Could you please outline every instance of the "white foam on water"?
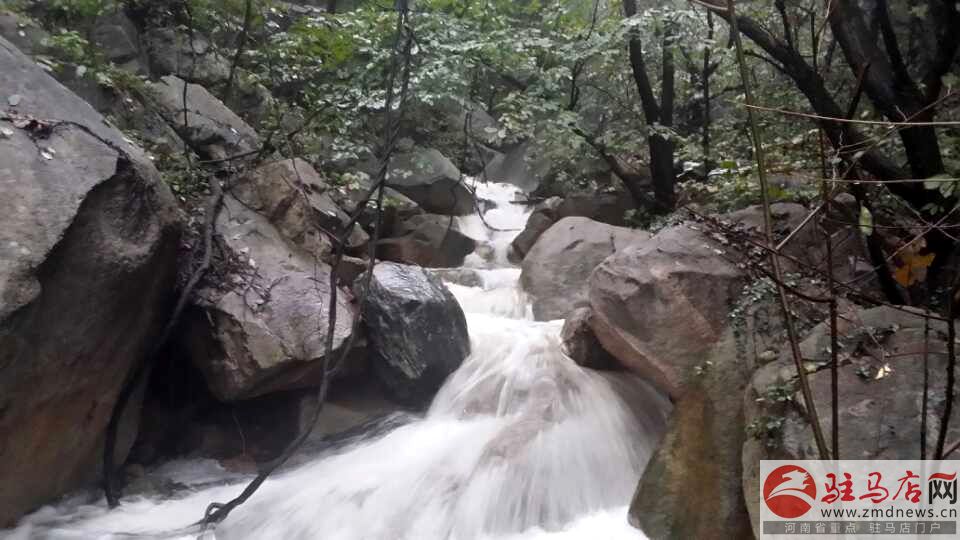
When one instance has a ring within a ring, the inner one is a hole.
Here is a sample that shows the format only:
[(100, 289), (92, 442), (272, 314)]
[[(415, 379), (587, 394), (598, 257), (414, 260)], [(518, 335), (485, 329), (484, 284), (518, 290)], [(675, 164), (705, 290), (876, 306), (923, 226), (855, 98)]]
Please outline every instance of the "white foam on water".
[(523, 192), (514, 186), (501, 183), (474, 183), (476, 197), (488, 201), (495, 206), (487, 210), (482, 217), (477, 213), (457, 218), (460, 231), (478, 242), (481, 248), (466, 258), (464, 266), (472, 268), (494, 268), (510, 266), (507, 257), (510, 243), (522, 230), (531, 211), (530, 206), (514, 203), (524, 199)]
[[(273, 477), (214, 531), (216, 540), (488, 540), (643, 539), (643, 534), (627, 525), (625, 507), (665, 425), (669, 402), (645, 383), (624, 373), (613, 376), (581, 368), (563, 353), (559, 336), (562, 321), (533, 322), (528, 303), (519, 286), (519, 269), (504, 267), (506, 248), (516, 232), (491, 231), (475, 216), (460, 219), (461, 230), (492, 245), (497, 254), (493, 269), (488, 260), (481, 266), (482, 287), (448, 284), (467, 314), (473, 353), (445, 383), (424, 417), (373, 439), (366, 439)], [(214, 464), (193, 461), (169, 463), (157, 474), (192, 485), (177, 497), (128, 497), (118, 509), (108, 510), (101, 499), (92, 503), (79, 496), (31, 514), (8, 537), (14, 539), (46, 538), (53, 540), (129, 538), (132, 533), (154, 538), (196, 538), (196, 532), (173, 532), (198, 520), (209, 503), (226, 501), (240, 493), (248, 479), (231, 476)], [(528, 213), (525, 207), (511, 203), (518, 191), (510, 185), (490, 184), (477, 188), (478, 194), (498, 204), (484, 216), (491, 226), (506, 229), (522, 229)]]

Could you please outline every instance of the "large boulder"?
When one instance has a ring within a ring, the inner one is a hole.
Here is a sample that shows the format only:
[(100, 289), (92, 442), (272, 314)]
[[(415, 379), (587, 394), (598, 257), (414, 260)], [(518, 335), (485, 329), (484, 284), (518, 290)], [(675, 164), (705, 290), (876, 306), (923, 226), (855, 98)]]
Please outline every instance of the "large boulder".
[(275, 111), (276, 99), (270, 90), (247, 72), (238, 69), (238, 73), (232, 86), (229, 95), (225, 95), (225, 87), (218, 94), (225, 102), (228, 107), (257, 129), (269, 129), (268, 122), (273, 111)]
[(458, 169), (448, 158), (435, 149), (416, 149), (397, 155), (392, 159), (388, 176), (388, 185), (413, 200), (426, 212), (445, 215), (467, 215), (474, 212), (477, 204), (473, 191), (465, 185)]
[[(774, 227), (774, 234), (783, 239), (789, 233), (793, 234), (792, 239), (782, 248), (782, 253), (788, 257), (781, 258), (785, 272), (792, 272), (816, 270), (826, 272), (828, 268), (827, 245), (823, 231), (827, 231), (831, 237), (834, 277), (838, 282), (853, 283), (860, 290), (872, 294), (876, 297), (882, 297), (861, 230), (857, 225), (860, 211), (857, 201), (850, 194), (840, 194), (833, 201), (828, 211), (823, 213), (815, 219), (804, 222), (811, 211), (796, 203), (773, 203), (770, 209)], [(722, 216), (723, 220), (746, 233), (759, 234), (763, 232), (763, 211), (761, 206), (755, 205)]]
[(552, 226), (558, 219), (556, 212), (557, 207), (563, 202), (559, 197), (551, 197), (537, 204), (532, 210), (522, 231), (512, 240), (508, 252), (508, 260), (516, 264), (520, 264), (542, 234)]
[[(707, 225), (687, 223), (662, 230), (650, 240), (618, 252), (598, 267), (590, 278), (590, 299), (594, 314), (590, 322), (601, 344), (629, 369), (644, 376), (670, 395), (677, 403), (669, 430), (649, 463), (628, 512), (631, 522), (653, 538), (712, 538), (721, 530), (725, 537), (749, 537), (751, 533), (741, 486), (741, 447), (745, 438), (744, 430), (730, 428), (743, 424), (743, 394), (754, 366), (763, 359), (787, 349), (774, 285), (762, 279), (750, 279), (743, 263), (744, 250), (730, 245), (746, 234), (756, 239), (763, 214), (758, 207), (719, 218), (740, 229), (733, 237), (709, 230)], [(807, 211), (797, 205), (773, 205), (773, 224), (778, 241), (802, 223)], [(822, 237), (800, 230), (789, 247), (802, 259), (815, 249), (822, 253)], [(823, 313), (795, 300), (792, 306), (798, 327)], [(834, 235), (834, 241), (845, 241), (841, 235)], [(821, 296), (823, 291), (811, 291), (813, 296)]]
[(498, 153), (485, 165), (484, 176), (492, 181), (512, 183), (525, 192), (546, 196), (566, 195), (569, 184), (559, 179), (596, 181), (603, 185), (610, 184), (611, 174), (608, 164), (594, 153), (576, 147), (577, 141), (572, 141), (574, 145), (566, 149), (566, 153), (578, 157), (570, 160), (567, 155), (559, 155), (564, 151), (545, 142), (548, 138), (544, 133), (537, 133), (528, 140), (498, 149), (503, 151), (502, 155)]
[(44, 53), (48, 48), (46, 44), (50, 36), (37, 22), (30, 18), (11, 11), (0, 8), (0, 36), (8, 41), (25, 54), (30, 55), (36, 55)]
[[(110, 118), (119, 129), (129, 136), (133, 136), (137, 142), (143, 146), (144, 150), (154, 157), (182, 156), (186, 148), (186, 144), (179, 135), (154, 108), (146, 105), (139, 99), (126, 90), (118, 89), (112, 89), (109, 98), (101, 103), (104, 107), (98, 109), (102, 114)], [(98, 103), (90, 103), (97, 109)]]
[[(325, 233), (339, 236), (343, 234), (350, 223), (350, 217), (331, 199), (327, 184), (310, 164), (300, 158), (272, 162), (261, 166), (239, 180), (232, 188), (231, 194), (248, 207), (267, 217), (285, 238), (300, 247), (324, 259), (328, 258), (333, 245)], [(349, 254), (363, 252), (369, 240), (365, 230), (353, 223), (346, 238), (346, 249)]]
[[(403, 120), (402, 132), (416, 143), (436, 148), (464, 168), (464, 172), (473, 175), (479, 175), (486, 164), (492, 161), (500, 154), (488, 146), (496, 143), (496, 134), (500, 129), (497, 121), (486, 112), (482, 106), (476, 103), (444, 98), (437, 100), (416, 100), (408, 104), (408, 110)], [(469, 137), (469, 144), (464, 144), (464, 137)]]
[(512, 262), (520, 263), (542, 234), (559, 220), (569, 217), (583, 217), (603, 223), (620, 227), (627, 225), (626, 215), (628, 211), (636, 207), (635, 201), (625, 192), (616, 191), (607, 193), (575, 194), (564, 197), (550, 197), (535, 206), (528, 219), (524, 228), (511, 243), (509, 257)]
[(587, 217), (596, 221), (617, 226), (624, 226), (628, 225), (627, 212), (636, 209), (637, 203), (628, 192), (619, 190), (600, 193), (579, 193), (564, 197), (562, 201), (555, 209), (557, 219), (574, 216)]
[(428, 267), (456, 267), (462, 265), (466, 256), (473, 252), (477, 242), (461, 233), (454, 217), (429, 214), (421, 214), (410, 217), (399, 226), (397, 231), (401, 236), (385, 239), (378, 242), (376, 252), (379, 259)]
[(156, 76), (174, 75), (189, 82), (210, 86), (225, 82), (229, 78), (230, 65), (229, 61), (216, 52), (214, 48), (206, 38), (196, 33), (191, 36), (171, 28), (154, 28), (146, 32), (142, 37), (149, 60), (151, 72)]
[(564, 318), (575, 309), (589, 305), (587, 294), (587, 280), (593, 270), (609, 256), (631, 245), (648, 239), (651, 235), (644, 231), (611, 226), (580, 217), (561, 219), (541, 235), (522, 263), (521, 285), (531, 297), (534, 315), (537, 320), (550, 320)]
[[(358, 221), (367, 231), (372, 231), (378, 219), (375, 204), (377, 196), (375, 191), (371, 194), (374, 184), (374, 178), (363, 172), (343, 174), (339, 184), (328, 192), (331, 198), (345, 211), (350, 215), (354, 215), (369, 193), (371, 202), (362, 207)], [(405, 195), (389, 187), (384, 187), (382, 214), (379, 218), (381, 222), (381, 237), (397, 236), (403, 221), (412, 216), (423, 213), (418, 204)]]
[[(149, 161), (85, 102), (67, 90), (8, 42), (0, 38), (0, 86), (3, 90), (0, 113), (0, 284), (0, 430), (0, 476), (8, 488), (0, 490), (0, 528), (25, 512), (99, 477), (104, 432), (116, 398), (132, 367), (147, 356), (169, 315), (174, 287), (181, 217), (170, 193)], [(139, 410), (136, 400), (124, 425), (115, 458), (122, 463), (135, 434)]]
[(470, 342), (464, 313), (452, 294), (438, 277), (419, 267), (390, 263), (380, 263), (375, 266), (368, 290), (359, 292), (363, 299), (361, 309), (374, 359), (372, 368), (395, 398), (409, 405), (424, 406), (429, 403), (448, 375), (455, 371), (470, 353)]
[(552, 162), (545, 158), (531, 155), (531, 142), (522, 142), (505, 149), (505, 153), (498, 155), (488, 163), (484, 171), (484, 176), (493, 181), (510, 183), (527, 192), (531, 192), (537, 189), (550, 172)]
[(589, 302), (594, 312), (592, 325), (601, 343), (631, 370), (653, 382), (675, 399), (682, 397), (696, 365), (700, 364), (722, 337), (729, 321), (728, 314), (744, 284), (745, 274), (725, 256), (722, 247), (691, 223), (663, 229), (650, 239), (620, 250), (597, 267), (589, 279)]
[(192, 149), (204, 157), (213, 158), (221, 158), (251, 151), (259, 147), (259, 140), (256, 132), (239, 117), (203, 87), (196, 84), (188, 83), (176, 76), (167, 76), (146, 86), (153, 105), (164, 119)]
[(650, 381), (675, 400), (676, 407), (667, 432), (642, 477), (629, 512), (630, 522), (652, 538), (714, 538), (720, 530), (724, 537), (741, 538), (750, 533), (739, 484), (739, 449), (744, 437), (741, 429), (730, 429), (742, 420), (741, 393), (746, 384), (747, 373), (741, 364), (740, 346), (729, 323), (729, 315), (746, 281), (744, 273), (726, 257), (723, 247), (690, 223), (665, 229), (645, 242), (636, 243), (612, 255), (596, 268), (589, 280), (589, 299), (593, 314), (590, 323), (600, 343), (625, 366)]
[(97, 18), (91, 32), (92, 41), (99, 49), (107, 60), (123, 68), (135, 73), (146, 73), (148, 61), (145, 52), (141, 49), (139, 32), (135, 24), (122, 9), (109, 10)]
[[(326, 342), (329, 330), (328, 310), (331, 297), (330, 267), (295, 244), (287, 241), (268, 218), (247, 207), (232, 195), (227, 195), (216, 222), (220, 246), (227, 254), (218, 273), (223, 274), (219, 284), (206, 287), (197, 292), (196, 307), (189, 313), (183, 339), (193, 361), (204, 375), (213, 394), (222, 401), (247, 399), (276, 391), (314, 386), (322, 380), (327, 357)], [(346, 290), (338, 290), (331, 363), (336, 360), (350, 337), (356, 311)]]
[[(925, 345), (923, 312), (915, 309), (882, 306), (869, 309), (851, 309), (838, 319), (838, 335), (840, 344), (839, 395), (840, 456), (844, 459), (873, 460), (919, 459), (920, 450), (924, 371), (923, 349), (928, 349), (929, 387), (927, 417), (927, 457), (932, 457), (945, 403), (946, 323), (931, 320), (928, 340)], [(749, 436), (742, 445), (743, 491), (755, 533), (759, 533), (760, 521), (760, 459), (820, 459), (799, 389), (793, 359), (785, 356), (765, 365), (755, 372), (743, 397), (745, 411), (744, 426)], [(832, 446), (830, 348), (829, 322), (816, 326), (800, 344), (802, 355), (811, 373), (808, 378), (827, 446)], [(948, 441), (958, 440), (960, 426), (949, 429)]]

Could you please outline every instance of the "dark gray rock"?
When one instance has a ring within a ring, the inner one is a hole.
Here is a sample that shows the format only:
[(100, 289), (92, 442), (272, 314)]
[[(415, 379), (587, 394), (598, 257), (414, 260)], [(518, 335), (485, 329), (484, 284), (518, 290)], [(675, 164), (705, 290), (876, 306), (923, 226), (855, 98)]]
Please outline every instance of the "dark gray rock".
[(107, 60), (132, 72), (147, 74), (147, 58), (140, 46), (140, 37), (136, 26), (122, 10), (117, 10), (106, 13), (98, 18), (92, 31), (92, 42), (97, 46)]
[(156, 28), (148, 31), (143, 35), (143, 39), (153, 75), (162, 76), (172, 75), (190, 82), (212, 87), (225, 82), (229, 76), (229, 61), (215, 52), (206, 38), (196, 33), (192, 39), (185, 33), (181, 33), (171, 28)]
[[(840, 452), (843, 459), (876, 460), (917, 459), (920, 453), (925, 338), (922, 311), (911, 308), (898, 309), (882, 306), (868, 309), (854, 309), (838, 318), (838, 336), (842, 346), (838, 378), (841, 391), (839, 397)], [(760, 528), (759, 464), (761, 459), (819, 459), (811, 427), (807, 420), (792, 358), (786, 354), (778, 360), (762, 367), (755, 372), (743, 396), (745, 429), (750, 435), (744, 443), (742, 456), (744, 497), (755, 532)], [(808, 379), (827, 444), (831, 447), (831, 374), (828, 368), (830, 339), (829, 322), (815, 327), (800, 344), (802, 356), (816, 372), (809, 374)], [(946, 342), (946, 325), (939, 321), (931, 321), (927, 347), (930, 378), (927, 417), (927, 453), (933, 453), (945, 402)], [(960, 426), (949, 429), (948, 442), (960, 438)], [(765, 429), (772, 418), (781, 421), (780, 428)]]
[(0, 8), (0, 36), (8, 41), (25, 54), (30, 55), (42, 54), (47, 48), (45, 44), (50, 35), (36, 21), (11, 11), (7, 11)]
[(492, 181), (510, 183), (529, 193), (537, 189), (550, 172), (551, 164), (549, 160), (535, 157), (531, 160), (531, 143), (523, 142), (504, 150), (503, 154), (497, 155), (488, 163), (484, 173), (485, 177)]
[(625, 216), (627, 211), (635, 208), (636, 204), (628, 193), (617, 191), (602, 193), (576, 193), (563, 197), (550, 197), (535, 206), (523, 230), (512, 242), (509, 257), (512, 262), (520, 263), (536, 242), (539, 237), (556, 222), (566, 217), (583, 217), (606, 224), (622, 227), (628, 225)]
[[(383, 205), (381, 237), (389, 237), (398, 235), (397, 231), (402, 221), (412, 216), (423, 212), (416, 202), (399, 192), (389, 187), (385, 187)], [(363, 172), (349, 174), (349, 182), (345, 185), (338, 186), (328, 191), (329, 196), (344, 210), (352, 216), (357, 210), (358, 206), (362, 203), (374, 184), (373, 179)], [(368, 204), (361, 212), (359, 221), (368, 231), (372, 231), (377, 220), (376, 211), (372, 204)], [(376, 192), (370, 199), (376, 202)]]
[(589, 305), (587, 294), (587, 280), (591, 272), (610, 255), (631, 245), (648, 239), (651, 235), (644, 231), (611, 226), (580, 217), (561, 219), (542, 234), (525, 258), (522, 265), (521, 284), (531, 298), (534, 315), (537, 320), (563, 319), (575, 309)]
[[(220, 158), (253, 150), (259, 147), (259, 140), (256, 132), (239, 117), (203, 87), (196, 84), (187, 83), (175, 76), (165, 76), (160, 81), (148, 84), (148, 90), (154, 106), (166, 121), (194, 151), (205, 157)], [(184, 88), (186, 83), (186, 104), (184, 102)], [(186, 119), (183, 113), (186, 105)]]
[(562, 328), (561, 337), (566, 354), (578, 364), (584, 367), (600, 370), (611, 370), (620, 366), (619, 362), (608, 352), (604, 349), (595, 335), (589, 321), (592, 317), (592, 310), (588, 307), (582, 307), (575, 310), (567, 317)]
[(423, 149), (397, 155), (391, 162), (391, 169), (388, 176), (388, 185), (413, 200), (426, 212), (445, 215), (466, 215), (474, 212), (476, 205), (475, 195), (462, 181), (460, 172), (452, 162), (435, 149)]
[(637, 204), (629, 194), (623, 191), (600, 193), (579, 193), (567, 196), (562, 201), (555, 209), (556, 219), (575, 216), (586, 217), (599, 222), (617, 226), (627, 226), (625, 216), (628, 211), (636, 208)]
[(452, 283), (468, 287), (483, 287), (485, 282), (482, 275), (476, 269), (470, 268), (440, 268), (430, 270), (441, 279), (446, 282)]
[(384, 260), (428, 267), (456, 267), (462, 265), (466, 256), (473, 252), (476, 247), (476, 242), (460, 232), (454, 217), (429, 214), (420, 214), (409, 218), (399, 225), (397, 231), (401, 236), (382, 240), (377, 243), (377, 257)]
[(515, 264), (521, 263), (541, 235), (557, 221), (556, 208), (561, 204), (562, 200), (556, 196), (538, 204), (529, 216), (524, 228), (512, 241), (508, 254), (508, 259)]
[[(487, 164), (502, 155), (495, 150), (499, 125), (480, 104), (445, 98), (430, 101), (416, 100), (409, 104), (401, 130), (416, 143), (438, 149), (470, 175), (480, 175)], [(464, 142), (465, 135), (469, 137), (470, 144), (465, 147)]]
[(379, 263), (375, 267), (369, 289), (363, 299), (361, 310), (367, 329), (373, 360), (373, 369), (397, 400), (410, 405), (427, 406), (448, 375), (457, 369), (470, 352), (470, 342), (464, 313), (456, 300), (440, 279), (422, 268), (392, 263)]
[[(0, 355), (0, 478), (16, 489), (0, 489), (0, 527), (6, 526), (23, 513), (98, 478), (102, 441), (115, 399), (132, 367), (146, 355), (170, 313), (182, 219), (167, 187), (141, 151), (131, 145), (84, 101), (67, 90), (8, 42), (0, 38), (0, 193)], [(116, 461), (124, 460), (138, 425), (139, 403), (136, 396), (123, 423)], [(26, 122), (25, 117), (41, 119), (41, 124)]]

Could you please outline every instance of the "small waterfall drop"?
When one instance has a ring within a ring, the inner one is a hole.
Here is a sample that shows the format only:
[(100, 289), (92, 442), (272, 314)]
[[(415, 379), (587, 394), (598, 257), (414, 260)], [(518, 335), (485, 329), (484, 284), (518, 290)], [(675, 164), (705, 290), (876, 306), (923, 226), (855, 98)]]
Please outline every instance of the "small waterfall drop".
[[(477, 287), (447, 283), (467, 315), (473, 353), (445, 383), (424, 417), (387, 432), (364, 438), (277, 474), (215, 530), (216, 540), (485, 540), (642, 539), (644, 535), (627, 525), (625, 507), (665, 425), (669, 402), (644, 382), (622, 372), (612, 376), (581, 368), (563, 354), (559, 337), (561, 321), (535, 322), (519, 285), (520, 270), (506, 263), (509, 244), (526, 222), (528, 207), (513, 202), (520, 192), (509, 184), (477, 184), (477, 195), (497, 205), (482, 216), (459, 217), (460, 230), (482, 245), (466, 262), (464, 271), (475, 272)], [(167, 475), (192, 487), (174, 497), (128, 497), (120, 508), (108, 512), (102, 500), (92, 503), (80, 496), (29, 515), (19, 528), (5, 533), (12, 539), (196, 538), (196, 534), (168, 533), (196, 521), (210, 502), (228, 500), (240, 492), (248, 478), (229, 474), (208, 462), (181, 462), (165, 465)]]

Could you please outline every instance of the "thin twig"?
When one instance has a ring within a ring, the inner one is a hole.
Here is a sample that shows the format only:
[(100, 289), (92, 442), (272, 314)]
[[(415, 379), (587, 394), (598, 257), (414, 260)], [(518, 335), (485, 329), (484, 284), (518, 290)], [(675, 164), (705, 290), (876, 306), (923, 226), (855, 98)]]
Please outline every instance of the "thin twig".
[[(960, 121), (933, 121), (929, 122), (905, 121), (901, 122), (869, 120), (862, 120), (824, 116), (810, 113), (806, 113), (779, 108), (751, 104), (739, 103), (742, 107), (768, 112), (773, 112), (787, 116), (801, 117), (815, 120), (839, 123), (870, 125), (887, 126), (907, 128), (922, 127), (955, 127), (960, 126)], [(738, 104), (734, 101), (729, 101), (730, 104)]]
[(825, 208), (826, 202), (822, 202), (804, 218), (799, 225), (790, 232), (780, 243), (776, 245), (775, 250), (780, 251), (784, 249), (809, 223), (816, 216)]

